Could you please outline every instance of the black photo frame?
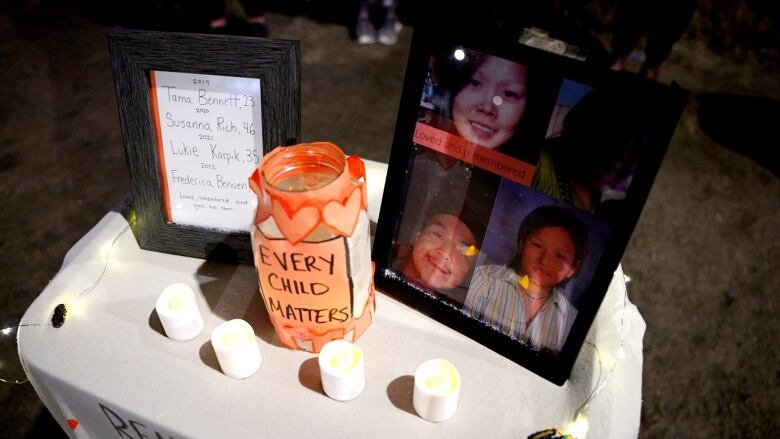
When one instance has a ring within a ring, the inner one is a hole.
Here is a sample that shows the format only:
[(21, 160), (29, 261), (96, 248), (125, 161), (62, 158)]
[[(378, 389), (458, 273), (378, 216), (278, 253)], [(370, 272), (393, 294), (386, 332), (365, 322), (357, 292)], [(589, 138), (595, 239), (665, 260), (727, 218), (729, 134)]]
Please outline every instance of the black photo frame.
[[(393, 297), (478, 342), (559, 386), (567, 379), (633, 231), (687, 99), (685, 91), (556, 54), (529, 47), (498, 35), (458, 26), (417, 26), (413, 37), (373, 249), (376, 285)], [(488, 87), (489, 79), (475, 77), (492, 61), (496, 65), (508, 61), (524, 80), (521, 89), (506, 90), (504, 82), (483, 109), (491, 113), (490, 104), (512, 110), (511, 101), (522, 97), (524, 106), (508, 140), (500, 146), (487, 146), (502, 128), (470, 119), (459, 123), (458, 100), (467, 88)], [(508, 307), (495, 305), (513, 295), (518, 284), (527, 295), (531, 290), (546, 291), (547, 297), (522, 298), (523, 302), (564, 298), (575, 312), (567, 311), (564, 302), (555, 302), (557, 313), (545, 327), (542, 319), (536, 336), (529, 332), (539, 311), (519, 329)], [(545, 267), (522, 260), (533, 255), (524, 245), (543, 231), (553, 230), (566, 241), (565, 270), (545, 281)], [(613, 139), (631, 139), (617, 149), (623, 155), (617, 165), (611, 165), (600, 136), (602, 120), (614, 122)], [(574, 182), (590, 181), (576, 176), (583, 168), (599, 172), (612, 186), (601, 185), (597, 194)], [(427, 248), (425, 239), (434, 240), (468, 262), (445, 262)], [(559, 176), (566, 169), (565, 178), (546, 186), (543, 176)], [(483, 283), (484, 279), (511, 279), (513, 283)], [(634, 122), (638, 129), (627, 134), (621, 128)], [(556, 332), (551, 329), (562, 317), (568, 320)], [(502, 317), (488, 316), (487, 308), (498, 311)], [(550, 157), (554, 172), (545, 172)], [(566, 106), (575, 99), (583, 107)], [(626, 106), (603, 105), (605, 101)], [(503, 294), (499, 286), (510, 285)], [(473, 62), (468, 68), (458, 63)], [(567, 230), (564, 223), (576, 223)], [(566, 193), (564, 186), (576, 189)]]
[[(261, 105), (263, 155), (277, 146), (298, 143), (300, 136), (300, 49), (298, 41), (258, 38), (143, 31), (116, 28), (108, 31), (108, 42), (120, 119), (137, 221), (134, 231), (140, 247), (149, 250), (200, 258), (253, 264), (249, 232), (222, 230), (218, 227), (203, 227), (173, 223), (166, 219), (166, 201), (163, 196), (164, 185), (157, 148), (158, 141), (150, 95), (150, 72), (169, 72), (259, 79), (262, 88)], [(235, 177), (236, 181), (248, 181), (249, 174)]]

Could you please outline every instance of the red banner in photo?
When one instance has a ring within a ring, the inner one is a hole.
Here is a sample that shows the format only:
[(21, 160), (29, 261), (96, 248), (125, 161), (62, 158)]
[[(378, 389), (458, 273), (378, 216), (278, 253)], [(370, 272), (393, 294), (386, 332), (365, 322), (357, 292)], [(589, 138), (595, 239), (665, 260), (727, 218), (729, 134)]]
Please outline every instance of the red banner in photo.
[(535, 171), (535, 167), (527, 163), (494, 150), (482, 147), (458, 136), (422, 123), (417, 122), (414, 136), (414, 142), (496, 174), (502, 177), (529, 187)]

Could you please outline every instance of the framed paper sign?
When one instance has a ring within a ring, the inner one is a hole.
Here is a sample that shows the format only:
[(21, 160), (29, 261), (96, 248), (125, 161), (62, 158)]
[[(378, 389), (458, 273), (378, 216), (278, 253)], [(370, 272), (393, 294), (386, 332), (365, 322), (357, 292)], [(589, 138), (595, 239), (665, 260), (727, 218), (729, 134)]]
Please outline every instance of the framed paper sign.
[[(254, 212), (254, 194), (248, 190), (247, 182), (241, 176), (250, 175), (258, 164), (263, 151), (262, 145), (261, 90), (260, 79), (155, 71), (149, 72), (151, 82), (152, 110), (157, 140), (157, 152), (161, 169), (166, 221), (171, 223), (238, 231), (246, 229), (246, 218), (251, 218)], [(239, 180), (231, 179), (238, 175)]]
[(585, 63), (517, 44), (501, 44), (497, 38), (470, 39), (461, 32), (457, 37), (429, 27), (415, 30), (373, 252), (377, 287), (560, 386), (567, 378), (636, 223), (686, 99), (684, 91), (615, 72), (591, 68)]
[(137, 233), (141, 248), (190, 256), (252, 263), (252, 256), (248, 233), (256, 205), (256, 197), (248, 185), (248, 179), (265, 152), (279, 145), (297, 143), (300, 131), (299, 58), (297, 42), (251, 38), (122, 30), (111, 30), (108, 35), (118, 103), (138, 222)]

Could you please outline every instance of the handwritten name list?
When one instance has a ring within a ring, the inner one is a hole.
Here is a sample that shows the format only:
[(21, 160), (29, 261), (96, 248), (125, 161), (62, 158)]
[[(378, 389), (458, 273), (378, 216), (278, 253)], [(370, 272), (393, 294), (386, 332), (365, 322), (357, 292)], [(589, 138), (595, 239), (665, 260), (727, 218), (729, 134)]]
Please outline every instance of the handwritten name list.
[(173, 223), (233, 231), (248, 231), (257, 201), (247, 184), (248, 177), (258, 165), (263, 153), (260, 87), (260, 79), (157, 71), (151, 71), (152, 89), (152, 102), (158, 141), (158, 153), (162, 169), (167, 220)]

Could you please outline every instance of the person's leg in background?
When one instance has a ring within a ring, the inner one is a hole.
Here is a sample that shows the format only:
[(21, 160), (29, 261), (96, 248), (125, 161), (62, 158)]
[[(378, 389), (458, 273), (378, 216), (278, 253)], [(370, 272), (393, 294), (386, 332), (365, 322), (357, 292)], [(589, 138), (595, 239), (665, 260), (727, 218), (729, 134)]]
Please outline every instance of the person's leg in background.
[(383, 24), (377, 32), (377, 38), (380, 43), (387, 45), (394, 45), (398, 40), (398, 36), (402, 27), (402, 25), (397, 15), (398, 0), (381, 0), (385, 15)]
[(250, 29), (254, 36), (265, 38), (269, 36), (269, 28), (266, 19), (266, 13), (265, 0), (239, 0), (244, 9), (246, 15), (246, 19)]
[(618, 3), (615, 11), (614, 20), (614, 28), (611, 43), (612, 52), (611, 55), (611, 69), (621, 71), (624, 67), (626, 58), (636, 46), (642, 35), (647, 30), (647, 10), (648, 0), (623, 0)]
[(687, 29), (696, 7), (696, 0), (669, 0), (657, 2), (654, 10), (650, 11), (651, 19), (647, 35), (646, 58), (640, 73), (650, 80), (655, 80), (658, 75), (659, 68), (669, 55), (674, 44)]
[(376, 32), (370, 16), (371, 8), (375, 1), (376, 0), (360, 0), (356, 24), (355, 25), (355, 33), (358, 44), (372, 44), (376, 42)]
[(268, 37), (268, 26), (266, 22), (266, 15), (265, 0), (239, 0), (238, 3), (243, 7), (246, 20), (229, 14), (226, 2), (226, 0), (197, 0), (192, 3), (200, 11), (199, 16), (205, 17), (207, 24), (205, 31), (211, 33), (221, 34), (244, 35), (262, 37)]
[(227, 29), (228, 21), (225, 0), (198, 0), (194, 2), (195, 7), (199, 9), (207, 21), (207, 31), (214, 33), (222, 33)]

